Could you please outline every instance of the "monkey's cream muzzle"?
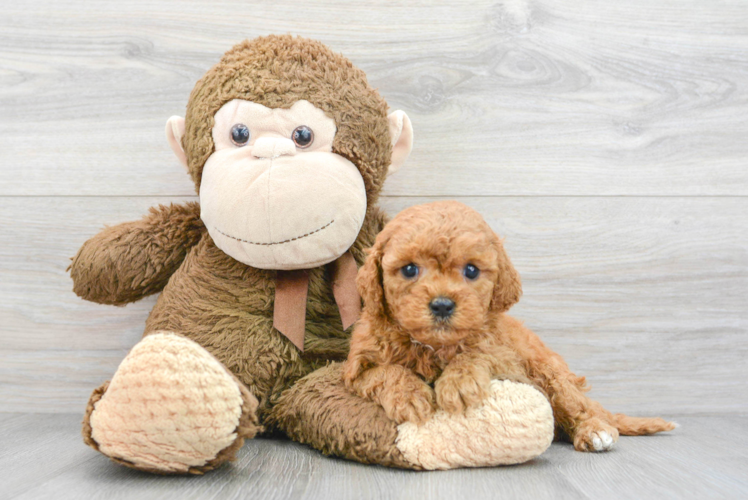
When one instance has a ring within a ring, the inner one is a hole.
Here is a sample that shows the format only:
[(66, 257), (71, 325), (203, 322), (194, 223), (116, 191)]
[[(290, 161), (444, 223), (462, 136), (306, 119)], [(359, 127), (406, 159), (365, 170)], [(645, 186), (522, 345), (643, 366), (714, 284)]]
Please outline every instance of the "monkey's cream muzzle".
[[(220, 249), (238, 261), (257, 268), (283, 270), (305, 269), (332, 262), (346, 252), (355, 241), (363, 224), (367, 206), (364, 181), (355, 165), (331, 150), (336, 128), (334, 122), (321, 111), (306, 101), (299, 101), (289, 109), (271, 109), (255, 103), (235, 100), (223, 106), (216, 115), (213, 135), (215, 150), (204, 166), (200, 190), (201, 216), (212, 238)], [(294, 129), (302, 124), (314, 130), (314, 142), (305, 149), (297, 148), (291, 139)], [(231, 128), (237, 124), (245, 125), (250, 131), (250, 138), (244, 146), (237, 146), (231, 139)]]

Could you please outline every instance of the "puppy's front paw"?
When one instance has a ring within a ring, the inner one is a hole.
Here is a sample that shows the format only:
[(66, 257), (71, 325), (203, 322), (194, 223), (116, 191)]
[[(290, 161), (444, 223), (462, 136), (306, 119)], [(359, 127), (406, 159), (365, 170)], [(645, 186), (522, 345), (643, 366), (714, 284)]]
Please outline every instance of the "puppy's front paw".
[(486, 377), (485, 381), (469, 375), (459, 374), (444, 374), (436, 381), (435, 388), (436, 398), (438, 407), (451, 414), (456, 414), (464, 412), (467, 408), (471, 408), (477, 406), (487, 397), (490, 380)]
[(421, 382), (409, 387), (401, 387), (388, 393), (382, 397), (380, 402), (387, 416), (392, 420), (399, 424), (407, 421), (422, 424), (431, 418), (435, 411), (433, 390), (429, 386)]
[(593, 417), (579, 424), (575, 430), (573, 442), (576, 450), (586, 452), (596, 452), (607, 451), (613, 448), (619, 437), (619, 432), (616, 428), (604, 422), (600, 418)]

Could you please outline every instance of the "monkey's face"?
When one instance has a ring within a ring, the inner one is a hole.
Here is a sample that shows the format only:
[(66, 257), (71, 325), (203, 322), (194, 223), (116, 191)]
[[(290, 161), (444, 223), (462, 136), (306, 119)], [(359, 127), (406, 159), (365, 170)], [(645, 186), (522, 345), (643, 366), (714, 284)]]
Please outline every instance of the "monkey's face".
[(200, 187), (201, 216), (212, 238), (218, 247), (233, 258), (250, 266), (266, 269), (303, 269), (325, 264), (338, 258), (354, 243), (363, 224), (367, 206), (364, 181), (357, 167), (332, 149), (336, 131), (336, 123), (322, 111), (307, 101), (299, 100), (288, 109), (272, 109), (253, 102), (236, 99), (225, 104), (216, 114), (212, 134), (215, 150), (204, 165)]
[(310, 268), (326, 264), (341, 256), (355, 243), (369, 214), (366, 204), (375, 202), (386, 176), (401, 167), (412, 149), (413, 133), (409, 118), (401, 111), (388, 112), (387, 102), (367, 82), (365, 74), (344, 57), (316, 41), (288, 35), (269, 36), (241, 42), (228, 51), (197, 83), (188, 101), (186, 118), (172, 116), (167, 123), (166, 134), (171, 147), (198, 187), (203, 221), (217, 246), (236, 260), (257, 268), (287, 270)]

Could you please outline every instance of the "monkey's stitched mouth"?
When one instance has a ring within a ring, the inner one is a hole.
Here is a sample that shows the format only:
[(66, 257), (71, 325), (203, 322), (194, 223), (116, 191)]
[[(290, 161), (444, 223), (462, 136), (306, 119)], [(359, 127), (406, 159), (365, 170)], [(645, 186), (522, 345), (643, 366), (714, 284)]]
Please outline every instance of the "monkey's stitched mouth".
[(235, 237), (225, 233), (216, 227), (214, 225), (214, 229), (221, 234), (227, 237), (235, 240), (241, 242), (253, 245), (264, 246), (270, 246), (283, 244), (298, 240), (310, 236), (323, 230), (332, 225), (336, 221), (333, 219), (328, 223), (321, 227), (317, 229), (302, 235), (292, 238), (281, 241), (275, 242), (255, 242)]

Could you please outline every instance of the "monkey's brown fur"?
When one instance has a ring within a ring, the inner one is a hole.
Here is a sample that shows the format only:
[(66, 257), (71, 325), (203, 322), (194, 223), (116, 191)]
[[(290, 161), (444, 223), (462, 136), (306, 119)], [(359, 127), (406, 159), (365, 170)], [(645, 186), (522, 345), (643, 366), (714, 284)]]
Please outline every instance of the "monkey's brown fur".
[(150, 214), (138, 221), (123, 224), (104, 230), (84, 245), (74, 258), (69, 270), (74, 281), (74, 292), (81, 297), (101, 304), (122, 305), (138, 300), (145, 296), (158, 292), (164, 288), (170, 277), (180, 266), (190, 248), (197, 244), (204, 235), (205, 229), (200, 219), (200, 207), (195, 202), (182, 205), (161, 206), (150, 209)]
[[(486, 396), (490, 379), (495, 378), (531, 381), (545, 392), (552, 405), (557, 426), (572, 439), (576, 450), (591, 451), (594, 432), (606, 431), (615, 440), (619, 434), (636, 435), (672, 430), (675, 425), (658, 418), (634, 418), (621, 414), (614, 415), (583, 394), (588, 389), (584, 378), (573, 375), (564, 361), (519, 321), (504, 314), (521, 296), (521, 282), (499, 239), (477, 212), (458, 202), (438, 202), (407, 209), (394, 218), (379, 235), (356, 281), (365, 303), (363, 315), (354, 330), (349, 357), (344, 366), (344, 380), (349, 389), (380, 404), (388, 416), (398, 422), (427, 420), (437, 406), (451, 413), (458, 413), (481, 402)], [(441, 295), (455, 301), (454, 315), (441, 322), (431, 315), (428, 304)], [(410, 279), (401, 275), (401, 267), (413, 262), (421, 269), (418, 276)], [(474, 281), (464, 277), (462, 271), (469, 262), (480, 268), (480, 274)]]
[[(236, 261), (217, 248), (199, 218), (199, 205), (191, 203), (181, 206), (160, 207), (140, 221), (107, 228), (86, 242), (73, 259), (70, 269), (77, 295), (98, 303), (122, 305), (160, 291), (162, 292), (146, 323), (145, 334), (160, 330), (174, 332), (198, 342), (229, 369), (259, 401), (258, 413), (261, 420), (285, 388), (330, 360), (346, 358), (350, 335), (344, 331), (333, 296), (330, 270), (326, 266), (311, 269), (307, 305), (305, 347), (303, 354), (273, 327), (274, 271), (256, 269)], [(246, 99), (272, 108), (287, 107), (305, 98), (335, 120), (337, 129), (332, 151), (356, 164), (365, 182), (368, 206), (362, 229), (350, 251), (361, 266), (365, 248), (369, 247), (384, 224), (384, 217), (375, 204), (390, 162), (391, 149), (386, 102), (369, 86), (363, 72), (319, 42), (286, 36), (269, 36), (237, 44), (197, 83), (188, 103), (183, 143), (191, 176), (199, 190), (203, 165), (214, 149), (211, 133), (214, 112), (231, 99)]]

